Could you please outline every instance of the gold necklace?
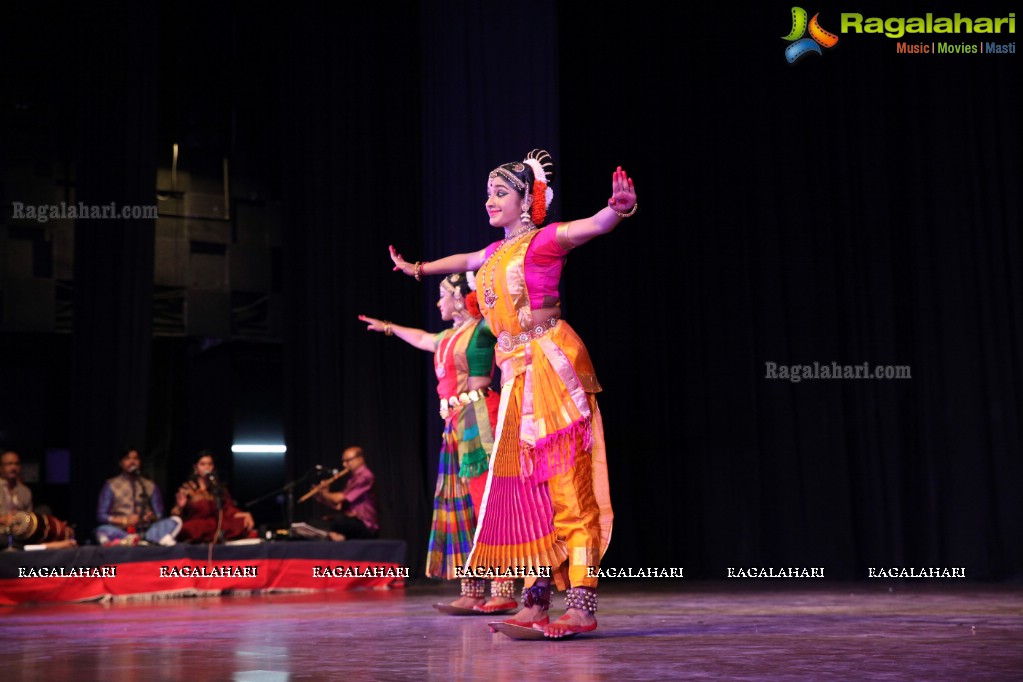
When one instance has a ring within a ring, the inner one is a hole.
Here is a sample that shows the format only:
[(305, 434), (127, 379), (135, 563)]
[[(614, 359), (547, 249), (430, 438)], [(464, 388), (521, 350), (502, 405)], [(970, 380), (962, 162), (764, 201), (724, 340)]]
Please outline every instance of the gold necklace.
[(483, 299), (484, 305), (488, 308), (493, 308), (496, 304), (498, 297), (494, 289), (494, 284), (496, 271), (502, 252), (525, 235), (535, 229), (535, 225), (526, 225), (524, 230), (517, 231), (505, 239), (502, 243), (494, 252), (488, 260), (491, 264), (489, 270), (489, 279), (485, 262), (483, 268)]
[(514, 230), (509, 234), (505, 236), (505, 241), (518, 237), (532, 229), (533, 229), (537, 226), (530, 221), (530, 222), (520, 224), (520, 226)]

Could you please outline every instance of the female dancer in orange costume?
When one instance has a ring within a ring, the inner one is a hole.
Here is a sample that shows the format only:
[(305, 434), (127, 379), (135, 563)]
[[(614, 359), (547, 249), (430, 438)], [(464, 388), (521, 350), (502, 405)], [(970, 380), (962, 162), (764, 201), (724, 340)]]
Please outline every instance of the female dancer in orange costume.
[[(613, 515), (610, 504), (602, 424), (595, 394), (601, 390), (586, 348), (569, 324), (561, 319), (558, 286), (564, 261), (572, 249), (611, 231), (639, 208), (633, 182), (620, 167), (612, 175), (612, 195), (605, 207), (589, 218), (543, 226), (552, 197), (553, 162), (547, 152), (535, 149), (522, 161), (501, 165), (488, 175), (486, 208), (491, 226), (503, 230), (504, 238), (477, 252), (453, 255), (431, 262), (409, 263), (391, 246), (394, 269), (415, 277), (476, 269), (482, 312), (497, 338), (497, 363), (502, 372), (502, 392), (489, 478), (468, 568), (525, 571), (524, 608), (505, 623), (542, 630), (546, 637), (560, 638), (594, 630), (597, 626), (596, 570), (610, 538)], [(547, 615), (552, 580), (559, 589), (566, 589), (566, 613), (551, 623)]]

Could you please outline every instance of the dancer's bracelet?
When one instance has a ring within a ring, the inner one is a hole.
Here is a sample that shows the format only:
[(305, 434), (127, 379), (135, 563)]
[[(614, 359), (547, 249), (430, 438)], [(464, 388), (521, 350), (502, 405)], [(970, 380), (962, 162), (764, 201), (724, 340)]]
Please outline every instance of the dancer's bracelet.
[(627, 218), (631, 217), (635, 214), (638, 209), (638, 200), (628, 212), (623, 212), (619, 211), (612, 206), (612, 210), (621, 218)]

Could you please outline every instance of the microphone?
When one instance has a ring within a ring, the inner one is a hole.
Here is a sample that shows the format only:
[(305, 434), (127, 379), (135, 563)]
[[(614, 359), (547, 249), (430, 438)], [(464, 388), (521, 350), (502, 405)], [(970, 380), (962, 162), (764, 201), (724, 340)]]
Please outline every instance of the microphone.
[(133, 466), (129, 468), (128, 473), (131, 475), (138, 475), (140, 472), (140, 468), (137, 466)]
[(208, 492), (213, 496), (216, 503), (217, 510), (219, 511), (223, 504), (223, 491), (216, 477), (213, 472), (210, 472), (205, 475), (207, 482)]
[(221, 484), (214, 473), (211, 472), (205, 475), (208, 491), (216, 498), (219, 505), (223, 490)]
[(322, 474), (336, 476), (339, 472), (339, 470), (335, 468), (333, 469), (329, 469), (322, 465), (318, 464), (314, 466), (315, 471)]

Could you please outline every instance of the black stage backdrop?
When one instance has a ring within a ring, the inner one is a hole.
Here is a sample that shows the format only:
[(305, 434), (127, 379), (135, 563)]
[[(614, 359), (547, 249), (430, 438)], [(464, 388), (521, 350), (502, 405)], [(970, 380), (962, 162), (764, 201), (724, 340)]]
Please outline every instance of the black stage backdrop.
[[(69, 416), (73, 458), (71, 462), (71, 503), (76, 519), (95, 522), (96, 498), (104, 479), (118, 472), (119, 451), (131, 447), (141, 450), (146, 439), (147, 405), (151, 358), (154, 221), (139, 219), (78, 221), (75, 228), (71, 408)], [(77, 77), (64, 85), (78, 95), (68, 102), (78, 110), (77, 200), (86, 205), (144, 206), (153, 204), (152, 180), (156, 163), (157, 110), (156, 106), (157, 14), (153, 5), (141, 3), (120, 9), (97, 7), (81, 15), (70, 38), (69, 73)], [(161, 479), (166, 461), (150, 462), (150, 471)]]
[[(381, 485), (384, 535), (408, 540), (413, 569), (421, 572), (439, 440), (430, 357), (395, 340), (364, 332), (359, 312), (437, 331), (436, 277), (419, 283), (390, 272), (388, 243), (415, 261), (480, 248), (494, 238), (482, 211), (487, 171), (540, 145), (552, 151), (558, 164), (554, 217), (590, 215), (607, 201), (611, 171), (620, 163), (636, 178), (641, 210), (614, 232), (571, 255), (562, 288), (564, 314), (586, 341), (600, 377), (616, 525), (606, 566), (683, 567), (689, 578), (725, 578), (728, 566), (824, 567), (829, 578), (861, 578), (874, 566), (964, 567), (973, 579), (1017, 578), (1023, 571), (1023, 422), (1023, 293), (1019, 203), (1019, 63), (1017, 54), (909, 55), (884, 36), (841, 33), (838, 46), (790, 65), (783, 59), (792, 7), (778, 2), (727, 14), (721, 8), (638, 2), (612, 10), (561, 3), (389, 3), (385, 7), (323, 3), (223, 6), (216, 14), (233, 32), (256, 31), (265, 40), (235, 40), (228, 65), (216, 64), (237, 101), (274, 112), (251, 138), (233, 140), (235, 153), (266, 145), (282, 205), (284, 306), (281, 365), (290, 476), (336, 461), (347, 444), (363, 444)], [(186, 392), (197, 354), (162, 343), (150, 351), (146, 296), (148, 236), (125, 225), (105, 232), (99, 226), (76, 233), (74, 361), (68, 410), (78, 521), (87, 526), (86, 510), (116, 444), (140, 438), (166, 458), (154, 471), (180, 471), (203, 417)], [(81, 138), (78, 189), (97, 203), (134, 198), (138, 178), (155, 176), (156, 159), (144, 153), (158, 123), (143, 74), (159, 49), (147, 29), (124, 44), (103, 41), (127, 20), (156, 24), (187, 5), (141, 3), (127, 16), (89, 15), (94, 36), (67, 55), (100, 82), (138, 89), (135, 99), (99, 98), (93, 85), (72, 104)], [(769, 369), (814, 364), (909, 366), (909, 380), (790, 380), (768, 378)], [(4, 377), (32, 377), (23, 336), (4, 336)], [(885, 3), (883, 16), (942, 14), (937, 4)], [(844, 5), (806, 8), (836, 34)], [(982, 3), (968, 9), (976, 16), (995, 16), (1000, 10)], [(51, 344), (55, 364), (67, 361), (60, 344)], [(149, 388), (149, 415), (136, 398)], [(94, 152), (100, 143), (112, 151), (100, 162)], [(125, 48), (118, 64), (103, 55)], [(948, 39), (977, 45), (976, 35)], [(38, 49), (33, 59), (59, 59)]]

